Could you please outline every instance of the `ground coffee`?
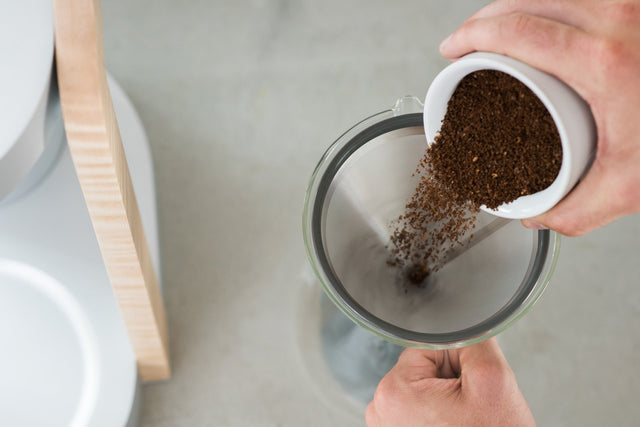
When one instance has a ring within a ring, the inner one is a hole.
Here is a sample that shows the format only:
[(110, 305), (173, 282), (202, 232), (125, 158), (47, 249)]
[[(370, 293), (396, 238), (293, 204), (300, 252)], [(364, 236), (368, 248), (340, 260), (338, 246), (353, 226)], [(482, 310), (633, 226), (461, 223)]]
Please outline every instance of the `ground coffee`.
[(508, 74), (492, 70), (481, 70), (468, 75), (460, 82), (448, 104), (447, 111), (439, 134), (430, 148), (429, 159), (435, 178), (478, 206), (484, 205), (492, 210), (504, 203), (513, 201), (521, 196), (535, 193), (546, 188), (555, 180), (562, 162), (562, 151), (559, 134), (550, 114), (542, 102), (527, 86)]
[(470, 74), (461, 81), (449, 101), (439, 134), (428, 148), (416, 171), (420, 180), (402, 216), (393, 224), (390, 265), (400, 267), (407, 283), (421, 286), (429, 273), (438, 269), (447, 253), (459, 247), (471, 238), (470, 233), (474, 227), (476, 215), (482, 205), (494, 209), (521, 196), (535, 193), (548, 187), (558, 174), (562, 160), (562, 150), (558, 131), (547, 109), (536, 95), (520, 81), (502, 72), (491, 70), (482, 70)]

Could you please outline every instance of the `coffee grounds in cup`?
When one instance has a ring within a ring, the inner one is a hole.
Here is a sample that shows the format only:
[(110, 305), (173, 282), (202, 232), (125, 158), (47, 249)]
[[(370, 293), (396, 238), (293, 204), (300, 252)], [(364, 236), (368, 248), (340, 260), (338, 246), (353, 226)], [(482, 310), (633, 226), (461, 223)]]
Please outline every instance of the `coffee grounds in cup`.
[(423, 286), (426, 276), (442, 267), (447, 255), (470, 241), (481, 205), (494, 209), (521, 196), (533, 194), (546, 188), (555, 180), (562, 162), (562, 149), (559, 135), (552, 117), (542, 102), (527, 86), (508, 74), (493, 70), (482, 70), (470, 74), (463, 78), (449, 101), (439, 134), (429, 146), (416, 171), (419, 181), (402, 215), (392, 225), (389, 265), (400, 268), (402, 279), (407, 284)]
[(508, 74), (493, 70), (482, 70), (470, 74), (463, 78), (451, 97), (439, 134), (430, 148), (429, 160), (435, 179), (443, 183), (478, 207), (484, 205), (491, 210), (503, 204), (511, 202), (521, 196), (533, 194), (547, 188), (556, 178), (562, 162), (562, 148), (558, 131), (550, 114), (540, 99), (524, 84)]

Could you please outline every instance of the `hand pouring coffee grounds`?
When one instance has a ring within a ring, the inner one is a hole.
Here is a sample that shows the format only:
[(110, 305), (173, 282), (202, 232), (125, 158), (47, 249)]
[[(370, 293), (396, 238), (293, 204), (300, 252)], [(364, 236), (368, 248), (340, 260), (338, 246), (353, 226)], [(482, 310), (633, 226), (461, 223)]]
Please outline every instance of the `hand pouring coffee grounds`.
[(439, 133), (429, 146), (416, 171), (421, 178), (403, 214), (398, 220), (391, 237), (391, 266), (402, 266), (408, 283), (423, 287), (425, 278), (430, 272), (439, 270), (447, 254), (470, 242), (473, 236), (464, 237), (475, 227), (475, 216), (482, 206), (492, 209), (521, 197), (539, 192), (551, 185), (558, 175), (562, 161), (562, 147), (558, 131), (550, 114), (542, 102), (528, 87), (512, 76), (496, 70), (480, 70), (467, 75), (460, 82), (447, 104), (447, 110)]
[[(432, 143), (438, 138), (474, 144), (478, 154), (467, 158), (461, 152), (452, 157), (450, 149), (444, 150), (442, 161), (434, 159), (443, 180), (454, 180), (457, 189), (487, 213), (504, 218), (521, 219), (534, 217), (551, 209), (569, 193), (587, 171), (594, 157), (596, 149), (596, 134), (595, 123), (588, 104), (570, 87), (556, 77), (509, 57), (491, 53), (477, 52), (465, 56), (447, 66), (438, 74), (429, 87), (425, 100), (423, 121), (428, 142)], [(485, 94), (468, 92), (455, 102), (459, 105), (454, 110), (449, 104), (458, 88), (467, 92), (476, 84), (490, 85), (488, 77), (476, 78), (476, 83), (469, 77), (476, 72), (494, 74), (496, 88), (485, 86)], [(527, 89), (518, 89), (497, 72), (505, 73), (523, 84)], [(474, 134), (459, 123), (481, 124)], [(477, 170), (478, 176), (455, 175), (456, 171), (467, 172)], [(483, 144), (494, 144), (492, 150), (483, 150)], [(450, 163), (464, 161), (464, 166)], [(509, 99), (513, 95), (524, 98)], [(511, 169), (506, 163), (512, 160)], [(530, 146), (534, 139), (536, 147)], [(520, 144), (529, 144), (524, 149)], [(536, 116), (543, 122), (535, 121)], [(558, 137), (561, 149), (557, 145)]]

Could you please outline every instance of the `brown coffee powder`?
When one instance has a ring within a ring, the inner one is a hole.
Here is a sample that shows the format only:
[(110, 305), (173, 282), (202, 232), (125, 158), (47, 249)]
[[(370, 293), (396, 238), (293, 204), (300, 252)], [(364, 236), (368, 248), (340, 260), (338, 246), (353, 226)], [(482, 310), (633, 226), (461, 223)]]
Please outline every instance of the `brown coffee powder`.
[(447, 111), (438, 136), (430, 147), (429, 160), (435, 179), (443, 183), (478, 207), (482, 205), (494, 209), (521, 196), (533, 194), (546, 188), (555, 180), (562, 162), (562, 149), (559, 135), (552, 117), (542, 102), (527, 86), (508, 74), (492, 70), (482, 70), (470, 74), (461, 81), (448, 103)]
[(494, 209), (521, 196), (535, 193), (548, 187), (558, 174), (562, 160), (562, 150), (558, 131), (548, 111), (534, 93), (517, 79), (499, 71), (483, 70), (467, 75), (459, 84), (449, 101), (440, 132), (427, 150), (416, 171), (420, 181), (400, 218), (393, 224), (390, 265), (401, 267), (403, 282), (423, 287), (425, 278), (433, 271), (437, 271), (448, 253), (459, 248), (470, 238), (481, 205)]

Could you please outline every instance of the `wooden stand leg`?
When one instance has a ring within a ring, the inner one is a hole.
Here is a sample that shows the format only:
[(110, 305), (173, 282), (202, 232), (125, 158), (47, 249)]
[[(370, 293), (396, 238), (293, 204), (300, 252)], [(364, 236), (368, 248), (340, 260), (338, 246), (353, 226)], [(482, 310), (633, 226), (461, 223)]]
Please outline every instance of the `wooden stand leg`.
[(69, 148), (109, 277), (137, 360), (140, 376), (143, 381), (166, 379), (170, 376), (170, 367), (166, 318), (162, 298), (154, 272), (135, 196), (107, 83), (104, 61), (101, 12), (99, 0), (54, 0), (54, 7), (57, 74), (64, 122)]

